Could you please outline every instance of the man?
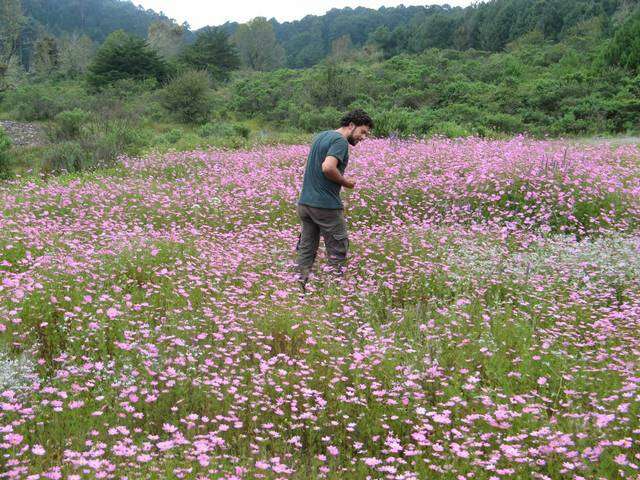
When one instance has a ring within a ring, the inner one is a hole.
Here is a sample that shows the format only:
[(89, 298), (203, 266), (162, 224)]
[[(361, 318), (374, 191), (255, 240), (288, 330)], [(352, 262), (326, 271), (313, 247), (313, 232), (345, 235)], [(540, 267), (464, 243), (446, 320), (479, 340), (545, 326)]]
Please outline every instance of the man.
[(373, 127), (372, 119), (361, 108), (346, 114), (341, 120), (340, 128), (319, 133), (314, 139), (307, 159), (302, 189), (297, 206), (297, 211), (302, 224), (302, 230), (297, 247), (298, 256), (297, 265), (301, 285), (304, 290), (318, 250), (320, 235), (323, 235), (328, 258), (328, 262), (335, 274), (339, 275), (343, 273), (347, 255), (349, 243), (343, 212), (343, 206), (340, 196), (341, 187), (354, 189), (356, 181), (343, 176), (349, 160), (349, 145), (354, 146), (367, 137)]

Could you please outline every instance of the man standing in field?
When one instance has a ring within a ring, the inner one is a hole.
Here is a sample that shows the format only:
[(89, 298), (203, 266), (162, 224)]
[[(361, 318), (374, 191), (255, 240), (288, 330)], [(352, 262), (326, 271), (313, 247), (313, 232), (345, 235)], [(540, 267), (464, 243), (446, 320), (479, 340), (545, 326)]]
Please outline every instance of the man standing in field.
[(328, 262), (335, 274), (342, 275), (345, 266), (349, 243), (343, 212), (343, 206), (340, 196), (341, 187), (353, 189), (356, 181), (343, 176), (349, 160), (349, 145), (355, 146), (368, 136), (373, 125), (371, 118), (363, 110), (359, 109), (348, 113), (341, 119), (341, 127), (335, 130), (324, 131), (315, 136), (307, 159), (302, 189), (297, 206), (297, 211), (302, 224), (302, 230), (297, 247), (298, 256), (297, 265), (301, 285), (304, 290), (318, 250), (320, 235), (323, 236), (328, 258)]

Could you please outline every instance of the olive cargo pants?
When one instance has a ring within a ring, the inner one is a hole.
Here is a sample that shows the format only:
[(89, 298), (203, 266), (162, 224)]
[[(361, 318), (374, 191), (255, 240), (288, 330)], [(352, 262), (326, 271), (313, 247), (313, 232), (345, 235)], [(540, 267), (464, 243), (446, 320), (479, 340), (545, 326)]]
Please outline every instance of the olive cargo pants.
[(311, 269), (316, 258), (321, 234), (324, 239), (329, 264), (335, 274), (342, 275), (345, 266), (349, 243), (343, 212), (341, 209), (328, 209), (318, 208), (297, 204), (297, 212), (302, 224), (302, 229), (297, 246), (297, 267), (301, 282), (306, 283)]

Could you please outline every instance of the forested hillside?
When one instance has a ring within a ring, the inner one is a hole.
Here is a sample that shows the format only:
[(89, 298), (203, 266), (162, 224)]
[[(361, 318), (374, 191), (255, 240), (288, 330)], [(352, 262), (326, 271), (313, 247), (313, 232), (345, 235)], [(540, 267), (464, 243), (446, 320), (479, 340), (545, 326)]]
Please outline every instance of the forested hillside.
[[(638, 0), (494, 0), (464, 8), (445, 5), (382, 7), (377, 10), (361, 7), (355, 8), (333, 9), (321, 16), (310, 15), (300, 20), (280, 23), (274, 19), (269, 20), (279, 44), (283, 47), (286, 54), (284, 66), (302, 69), (318, 63), (337, 48), (362, 47), (368, 43), (375, 43), (382, 48), (385, 58), (401, 53), (419, 53), (429, 48), (477, 49), (496, 52), (504, 49), (507, 44), (532, 31), (539, 32), (545, 40), (555, 42), (564, 39), (577, 25), (598, 17), (604, 20), (604, 28), (608, 33), (638, 5)], [(58, 37), (68, 34), (84, 34), (100, 44), (112, 31), (119, 29), (144, 37), (154, 22), (168, 20), (164, 15), (134, 5), (131, 1), (113, 0), (23, 0), (22, 4), (26, 20), (22, 39), (24, 50), (28, 51), (43, 29)], [(220, 27), (229, 34), (234, 34), (241, 24), (228, 22)], [(194, 36), (187, 26), (188, 40), (193, 40)]]
[[(546, 41), (560, 41), (572, 32), (575, 27), (586, 21), (596, 18), (604, 18), (606, 31), (610, 31), (618, 21), (628, 15), (638, 3), (637, 0), (575, 0), (571, 1), (555, 0), (498, 0), (480, 3), (466, 8), (435, 5), (385, 8), (375, 10), (364, 8), (333, 9), (322, 16), (308, 16), (299, 21), (281, 23), (271, 20), (277, 39), (286, 51), (287, 66), (295, 68), (307, 67), (319, 62), (337, 46), (347, 44), (354, 47), (361, 47), (370, 41), (382, 46), (386, 59), (400, 53), (419, 53), (429, 48), (452, 48), (460, 50), (474, 49), (497, 52), (503, 50), (507, 44), (530, 32), (539, 32)], [(235, 32), (239, 24), (230, 23), (223, 26), (229, 33)]]

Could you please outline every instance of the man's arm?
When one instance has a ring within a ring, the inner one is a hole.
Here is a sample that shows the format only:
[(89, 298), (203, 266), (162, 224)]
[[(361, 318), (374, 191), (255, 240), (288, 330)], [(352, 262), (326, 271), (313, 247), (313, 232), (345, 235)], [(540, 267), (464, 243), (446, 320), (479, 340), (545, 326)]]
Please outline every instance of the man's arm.
[(331, 156), (327, 156), (322, 164), (322, 171), (325, 176), (330, 180), (338, 184), (350, 189), (354, 188), (356, 182), (345, 177), (340, 173), (337, 167), (338, 163), (338, 158)]

